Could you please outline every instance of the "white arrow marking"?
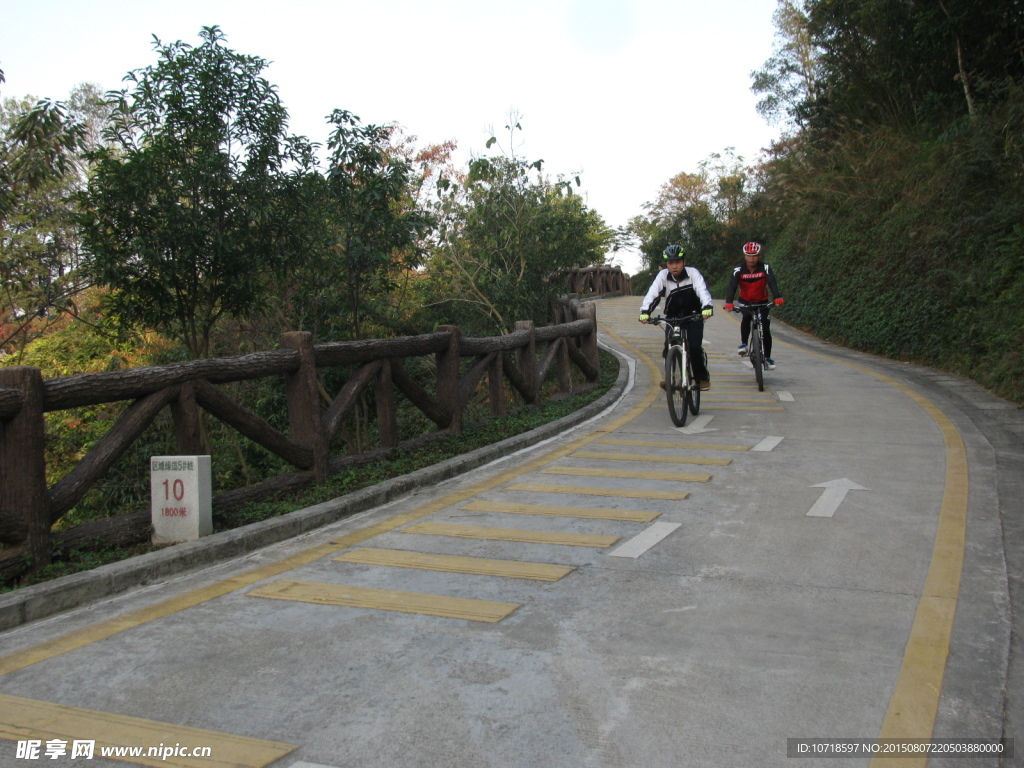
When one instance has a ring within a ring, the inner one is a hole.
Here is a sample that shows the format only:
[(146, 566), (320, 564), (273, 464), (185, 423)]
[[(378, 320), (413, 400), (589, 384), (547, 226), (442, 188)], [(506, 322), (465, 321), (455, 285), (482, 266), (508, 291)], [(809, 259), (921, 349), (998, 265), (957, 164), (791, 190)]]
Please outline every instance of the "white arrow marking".
[(751, 451), (768, 452), (781, 443), (785, 438), (781, 436), (768, 436), (750, 449)]
[(714, 415), (703, 415), (695, 417), (690, 425), (682, 427), (675, 427), (676, 430), (686, 434), (694, 434), (712, 431), (717, 431), (717, 429), (709, 429), (705, 427), (714, 417)]
[(790, 392), (786, 391), (777, 391), (776, 395), (777, 394), (779, 401), (794, 402), (794, 397)]
[(608, 556), (635, 558), (640, 556), (680, 527), (681, 523), (656, 522), (639, 534), (610, 552)]
[(806, 514), (807, 516), (824, 517), (832, 517), (850, 490), (871, 490), (845, 478), (814, 485), (808, 487), (825, 489), (819, 498)]

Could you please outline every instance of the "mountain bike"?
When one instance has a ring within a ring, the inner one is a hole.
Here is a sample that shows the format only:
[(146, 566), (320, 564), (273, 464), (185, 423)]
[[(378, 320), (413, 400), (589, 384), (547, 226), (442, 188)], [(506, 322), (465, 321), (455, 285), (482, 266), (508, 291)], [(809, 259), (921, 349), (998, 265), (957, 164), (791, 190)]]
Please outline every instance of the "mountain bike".
[(698, 313), (678, 318), (652, 317), (648, 322), (663, 327), (666, 336), (667, 350), (665, 358), (665, 388), (670, 415), (675, 426), (685, 426), (688, 411), (695, 416), (700, 412), (700, 393), (699, 382), (693, 374), (691, 356), (684, 327), (691, 322), (702, 320), (702, 313)]
[(754, 370), (759, 392), (764, 390), (764, 371), (769, 369), (764, 347), (761, 310), (773, 306), (773, 302), (763, 302), (752, 304), (736, 304), (733, 311), (742, 314), (743, 311), (750, 311), (751, 321), (750, 335), (747, 347), (749, 358)]

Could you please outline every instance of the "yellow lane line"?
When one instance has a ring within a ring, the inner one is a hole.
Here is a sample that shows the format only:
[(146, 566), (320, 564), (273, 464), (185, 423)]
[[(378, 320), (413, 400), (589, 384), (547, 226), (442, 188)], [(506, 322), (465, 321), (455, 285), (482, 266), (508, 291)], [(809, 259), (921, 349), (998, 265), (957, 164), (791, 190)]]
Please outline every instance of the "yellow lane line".
[(247, 596), (343, 607), (351, 607), (411, 613), (494, 623), (499, 622), (518, 608), (519, 604), (425, 594), (343, 585), (282, 579), (249, 592)]
[[(938, 425), (943, 437), (946, 459), (945, 481), (936, 536), (928, 573), (880, 735), (882, 739), (904, 738), (927, 739), (932, 737), (942, 687), (959, 590), (965, 547), (968, 491), (968, 463), (962, 437), (952, 421), (933, 403), (924, 396), (888, 377), (862, 366), (821, 353), (803, 349), (800, 350), (860, 370), (898, 389), (921, 407)], [(871, 763), (872, 768), (925, 768), (928, 757), (898, 759), (877, 757)], [(715, 380), (735, 377), (718, 375)]]
[[(197, 728), (90, 710), (0, 694), (0, 738), (15, 740), (64, 740), (70, 757), (74, 741), (86, 738), (96, 741), (94, 755), (99, 758), (101, 748), (141, 746), (147, 748), (159, 745), (188, 747), (189, 755), (111, 757), (138, 765), (178, 768), (261, 768), (296, 750), (295, 745), (226, 734)], [(192, 750), (197, 747), (210, 747), (209, 757), (192, 756)]]
[[(942, 434), (946, 453), (944, 490), (931, 562), (889, 706), (880, 734), (881, 739), (917, 738), (926, 739), (932, 736), (940, 698), (958, 598), (964, 557), (969, 486), (967, 456), (962, 437), (954, 424), (936, 405), (922, 395), (887, 377), (851, 363), (841, 362), (866, 372), (902, 391), (922, 408), (937, 424)], [(878, 757), (871, 762), (872, 768), (926, 766), (927, 757), (898, 760)]]
[(444, 572), (492, 576), (554, 582), (574, 571), (576, 567), (551, 564), (502, 560), (472, 557), (435, 554), (376, 548), (359, 548), (345, 553), (333, 560), (340, 562), (396, 567)]

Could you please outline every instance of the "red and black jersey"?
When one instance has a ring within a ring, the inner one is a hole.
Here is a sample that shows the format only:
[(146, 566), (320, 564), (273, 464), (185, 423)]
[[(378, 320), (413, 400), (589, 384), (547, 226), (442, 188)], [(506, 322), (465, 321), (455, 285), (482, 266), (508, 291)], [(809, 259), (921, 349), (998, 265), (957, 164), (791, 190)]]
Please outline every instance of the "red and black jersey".
[(781, 292), (778, 287), (774, 274), (768, 264), (761, 262), (753, 270), (748, 269), (745, 262), (734, 269), (727, 291), (726, 302), (731, 304), (736, 296), (737, 288), (739, 292), (739, 301), (743, 303), (759, 303), (769, 301), (770, 298), (781, 298)]

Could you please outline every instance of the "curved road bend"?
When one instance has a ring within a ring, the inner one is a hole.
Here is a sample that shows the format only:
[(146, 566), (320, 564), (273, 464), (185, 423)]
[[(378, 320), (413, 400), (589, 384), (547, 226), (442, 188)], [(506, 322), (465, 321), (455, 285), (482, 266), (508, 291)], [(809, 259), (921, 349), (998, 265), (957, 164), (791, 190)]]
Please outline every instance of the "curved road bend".
[[(0, 768), (32, 765), (16, 751), (36, 739), (46, 765), (291, 766), (723, 767), (792, 765), (788, 739), (995, 738), (1022, 733), (1018, 620), (1024, 425), (1020, 410), (959, 379), (839, 349), (775, 324), (777, 367), (759, 394), (750, 367), (735, 355), (739, 325), (733, 317), (715, 316), (706, 330), (713, 384), (699, 416), (682, 429), (672, 427), (659, 386), (661, 331), (637, 324), (637, 297), (598, 302), (603, 340), (634, 361), (632, 385), (615, 408), (560, 438), (363, 515), (246, 557), (0, 634)], [(47, 759), (45, 749), (96, 740), (94, 760)], [(112, 760), (99, 755), (103, 745), (156, 747), (161, 757)], [(931, 760), (931, 765), (1012, 766), (1014, 759)], [(841, 764), (884, 766), (882, 758), (857, 757)], [(836, 765), (836, 760), (810, 757), (796, 766)]]

